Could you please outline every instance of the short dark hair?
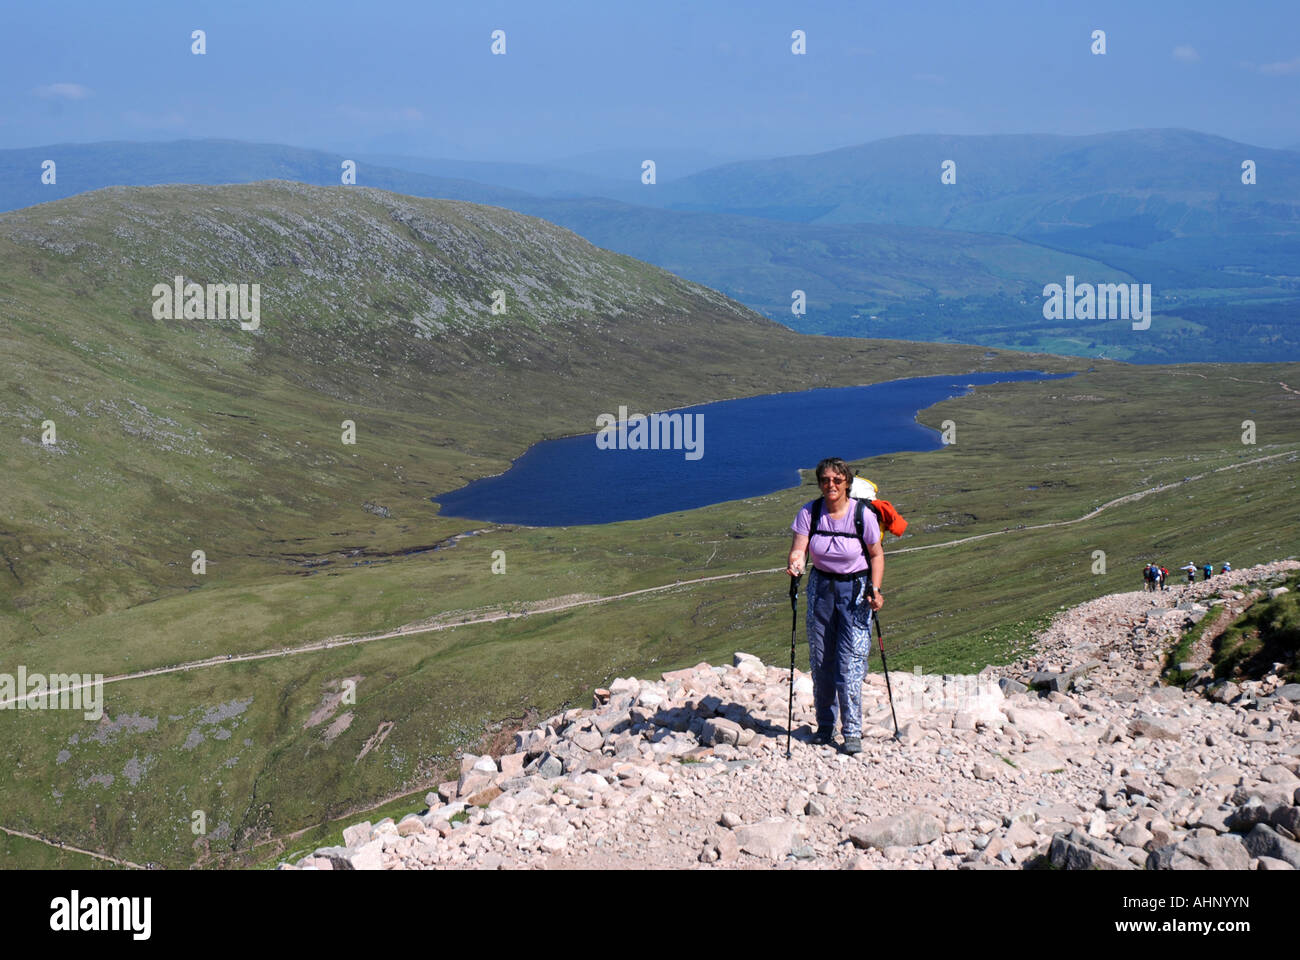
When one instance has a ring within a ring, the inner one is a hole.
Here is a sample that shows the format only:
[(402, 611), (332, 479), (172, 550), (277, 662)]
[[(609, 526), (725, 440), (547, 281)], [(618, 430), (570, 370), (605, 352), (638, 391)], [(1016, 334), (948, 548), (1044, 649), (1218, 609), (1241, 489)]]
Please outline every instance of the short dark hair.
[(815, 477), (818, 482), (823, 478), (824, 472), (828, 469), (838, 474), (842, 474), (846, 479), (846, 488), (853, 483), (854, 474), (845, 461), (840, 458), (831, 457), (821, 460), (815, 470)]

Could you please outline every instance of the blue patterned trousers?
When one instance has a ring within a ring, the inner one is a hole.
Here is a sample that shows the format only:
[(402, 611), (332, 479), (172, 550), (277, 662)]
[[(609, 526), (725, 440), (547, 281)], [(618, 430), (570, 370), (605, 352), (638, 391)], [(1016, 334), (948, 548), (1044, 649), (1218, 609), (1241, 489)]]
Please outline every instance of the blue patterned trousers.
[(871, 611), (866, 594), (869, 572), (852, 581), (837, 581), (822, 575), (813, 566), (808, 581), (806, 622), (816, 718), (819, 729), (834, 730), (838, 715), (841, 721), (843, 735), (860, 737), (862, 729), (862, 684), (871, 647)]

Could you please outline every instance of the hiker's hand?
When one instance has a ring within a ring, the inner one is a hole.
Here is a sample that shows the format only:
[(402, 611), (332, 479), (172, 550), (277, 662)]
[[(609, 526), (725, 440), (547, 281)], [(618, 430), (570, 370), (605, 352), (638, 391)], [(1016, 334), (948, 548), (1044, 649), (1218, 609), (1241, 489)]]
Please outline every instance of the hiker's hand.
[(792, 557), (789, 559), (786, 572), (789, 576), (796, 577), (802, 576), (804, 569), (804, 560), (802, 556)]
[(878, 611), (883, 605), (883, 596), (879, 590), (873, 590), (869, 598), (869, 605), (873, 611)]

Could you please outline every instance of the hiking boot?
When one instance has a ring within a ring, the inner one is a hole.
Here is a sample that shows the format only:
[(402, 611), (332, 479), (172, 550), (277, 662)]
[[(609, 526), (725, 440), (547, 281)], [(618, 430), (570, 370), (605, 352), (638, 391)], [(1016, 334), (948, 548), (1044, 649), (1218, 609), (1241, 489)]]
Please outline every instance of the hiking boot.
[(861, 738), (857, 736), (851, 736), (845, 735), (843, 743), (843, 752), (851, 756), (860, 754), (862, 750)]
[(817, 745), (831, 745), (834, 741), (834, 733), (833, 728), (819, 728), (813, 738), (813, 743)]

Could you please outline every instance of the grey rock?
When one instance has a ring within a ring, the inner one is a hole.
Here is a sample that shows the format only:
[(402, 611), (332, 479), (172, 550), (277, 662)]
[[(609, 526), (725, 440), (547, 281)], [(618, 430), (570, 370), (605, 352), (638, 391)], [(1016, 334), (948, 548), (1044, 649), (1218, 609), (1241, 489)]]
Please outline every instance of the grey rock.
[(1176, 788), (1187, 788), (1194, 787), (1201, 780), (1201, 771), (1192, 767), (1172, 767), (1164, 772), (1163, 777), (1166, 783)]
[(350, 858), (353, 851), (346, 847), (336, 846), (318, 848), (313, 855), (328, 859), (335, 870), (354, 870)]
[(383, 859), (382, 855), (384, 843), (380, 838), (361, 845), (348, 858), (353, 870), (382, 870)]
[(344, 829), (343, 834), (344, 844), (350, 848), (357, 847), (369, 841), (373, 831), (372, 824), (368, 821), (361, 823), (355, 824)]
[(1293, 837), (1300, 836), (1300, 807), (1285, 804), (1281, 804), (1274, 808), (1269, 817), (1268, 822), (1271, 826), (1285, 831)]
[(630, 726), (630, 713), (627, 709), (619, 711), (607, 711), (593, 717), (593, 723), (595, 727), (603, 736), (607, 737), (612, 733), (625, 729)]
[(1082, 664), (1075, 666), (1056, 675), (1047, 682), (1047, 690), (1065, 693), (1080, 678), (1085, 674), (1102, 666), (1101, 662), (1097, 660), (1089, 660)]
[(604, 742), (604, 735), (597, 729), (590, 729), (575, 732), (568, 737), (571, 743), (588, 752), (599, 750)]
[(1297, 778), (1288, 768), (1280, 764), (1270, 764), (1263, 767), (1260, 771), (1260, 779), (1270, 784), (1278, 785), (1288, 790), (1293, 789)]
[(1175, 741), (1180, 740), (1182, 735), (1182, 726), (1173, 719), (1156, 717), (1148, 714), (1140, 714), (1129, 723), (1128, 731), (1130, 736), (1145, 736), (1151, 739), (1163, 739)]
[(1168, 704), (1181, 702), (1185, 697), (1185, 693), (1181, 688), (1173, 686), (1163, 686), (1154, 688), (1146, 692), (1145, 697), (1159, 703)]
[(1252, 797), (1255, 802), (1249, 802), (1239, 806), (1229, 814), (1226, 821), (1229, 830), (1236, 832), (1249, 832), (1256, 824), (1269, 822), (1270, 808), (1256, 798)]
[(1270, 857), (1282, 860), (1300, 869), (1300, 843), (1284, 838), (1271, 827), (1263, 823), (1258, 823), (1245, 838), (1245, 846), (1252, 857)]
[(1232, 835), (1210, 837), (1194, 837), (1153, 850), (1147, 858), (1146, 869), (1159, 870), (1205, 870), (1248, 869), (1251, 856), (1239, 837)]
[(871, 820), (853, 825), (848, 831), (849, 838), (855, 846), (863, 849), (872, 848), (883, 850), (889, 846), (910, 846), (928, 843), (937, 839), (943, 834), (943, 822), (935, 811), (924, 808), (916, 808), (905, 812)]
[(1119, 830), (1116, 835), (1119, 840), (1127, 846), (1142, 848), (1153, 838), (1152, 834), (1137, 821), (1132, 821)]
[(795, 822), (783, 820), (769, 820), (759, 823), (737, 827), (733, 833), (741, 850), (756, 856), (776, 861), (782, 860), (792, 851), (794, 838)]
[(1295, 870), (1296, 868), (1285, 861), (1270, 857), (1264, 856), (1257, 858), (1257, 869), (1262, 870)]
[(1261, 803), (1271, 810), (1279, 804), (1289, 802), (1293, 791), (1279, 785), (1254, 784), (1240, 786), (1235, 789), (1231, 797), (1231, 803), (1238, 805), (1244, 805), (1250, 803)]
[(1212, 829), (1219, 833), (1226, 833), (1231, 830), (1228, 821), (1232, 811), (1222, 810), (1204, 810), (1194, 822), (1189, 822), (1189, 826), (1196, 828), (1205, 828)]
[(719, 743), (726, 743), (734, 746), (740, 742), (743, 727), (733, 721), (720, 717), (712, 717), (705, 722), (700, 735), (700, 742), (705, 745), (713, 745)]
[(1289, 683), (1279, 688), (1276, 692), (1279, 697), (1293, 703), (1300, 702), (1300, 683)]
[(536, 770), (537, 774), (545, 778), (550, 779), (561, 776), (564, 772), (564, 765), (561, 759), (548, 751), (542, 756), (538, 762)]
[(424, 820), (417, 814), (412, 813), (403, 818), (397, 825), (399, 835), (404, 837), (413, 835), (424, 834)]
[(678, 707), (666, 710), (661, 709), (654, 718), (657, 725), (661, 727), (665, 727), (676, 732), (684, 732), (693, 728), (694, 723), (696, 730), (703, 721), (690, 710), (683, 707)]
[(1006, 677), (998, 678), (998, 683), (1004, 695), (1008, 697), (1018, 693), (1025, 693), (1028, 689), (1027, 685)]
[(1067, 834), (1059, 833), (1053, 836), (1048, 855), (1050, 863), (1058, 869), (1081, 870), (1124, 870), (1135, 869), (1130, 863), (1120, 859), (1104, 846), (1080, 830), (1074, 829)]
[(1232, 681), (1222, 681), (1211, 686), (1207, 694), (1208, 698), (1215, 702), (1227, 704), (1236, 699), (1241, 693), (1240, 687)]

